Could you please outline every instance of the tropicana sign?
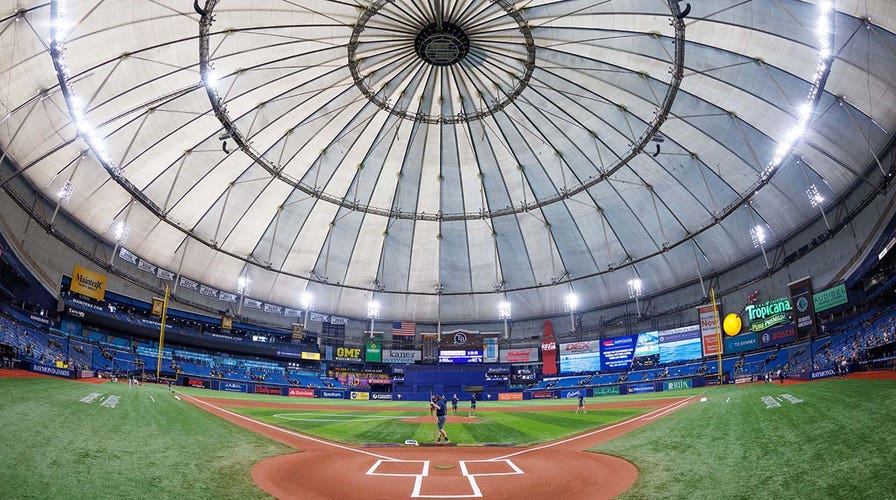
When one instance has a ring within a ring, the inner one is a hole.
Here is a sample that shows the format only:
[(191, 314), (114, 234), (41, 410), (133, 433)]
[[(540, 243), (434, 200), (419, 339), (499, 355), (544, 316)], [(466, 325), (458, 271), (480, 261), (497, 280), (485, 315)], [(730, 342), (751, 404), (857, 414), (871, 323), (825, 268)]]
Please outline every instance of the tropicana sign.
[(790, 312), (793, 310), (789, 299), (785, 297), (772, 300), (766, 302), (758, 305), (750, 305), (746, 306), (745, 311), (748, 315), (751, 331), (760, 331), (770, 327), (790, 320)]

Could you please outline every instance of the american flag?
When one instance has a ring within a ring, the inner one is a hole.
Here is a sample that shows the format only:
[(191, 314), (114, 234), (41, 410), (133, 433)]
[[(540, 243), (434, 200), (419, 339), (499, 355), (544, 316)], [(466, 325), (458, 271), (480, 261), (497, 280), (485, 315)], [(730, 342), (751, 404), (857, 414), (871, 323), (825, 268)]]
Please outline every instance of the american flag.
[(397, 321), (392, 323), (392, 336), (409, 336), (413, 337), (415, 334), (415, 322), (409, 322), (403, 321), (397, 322)]

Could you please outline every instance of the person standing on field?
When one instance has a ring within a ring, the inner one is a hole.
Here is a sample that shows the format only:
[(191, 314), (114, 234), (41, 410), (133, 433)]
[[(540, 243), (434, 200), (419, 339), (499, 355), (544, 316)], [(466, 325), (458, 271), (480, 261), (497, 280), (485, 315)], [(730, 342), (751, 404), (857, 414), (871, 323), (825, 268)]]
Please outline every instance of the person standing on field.
[(457, 414), (458, 403), (459, 403), (458, 397), (455, 393), (451, 401), (453, 415)]
[(476, 415), (476, 410), (477, 400), (476, 395), (477, 394), (473, 393), (470, 400), (470, 411), (468, 415), (468, 417), (475, 417)]
[(583, 413), (587, 414), (587, 409), (585, 408), (584, 399), (584, 395), (580, 393), (578, 397), (578, 405), (576, 410), (576, 414), (578, 414), (579, 410), (583, 410)]
[(436, 444), (442, 444), (443, 437), (445, 445), (451, 444), (444, 429), (444, 427), (447, 417), (447, 406), (444, 398), (439, 396), (434, 396), (430, 404), (431, 411), (434, 409), (437, 420), (438, 436)]

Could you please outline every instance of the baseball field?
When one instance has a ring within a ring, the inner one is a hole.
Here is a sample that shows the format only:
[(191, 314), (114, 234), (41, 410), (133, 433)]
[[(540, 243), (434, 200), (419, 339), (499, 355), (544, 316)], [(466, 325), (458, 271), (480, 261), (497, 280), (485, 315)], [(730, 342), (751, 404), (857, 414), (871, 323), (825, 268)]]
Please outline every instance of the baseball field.
[(178, 388), (175, 394), (160, 386), (131, 387), (121, 383), (92, 384), (44, 377), (36, 378), (0, 378), (0, 421), (3, 427), (0, 448), (0, 498), (270, 498), (390, 498), (431, 497), (538, 498), (552, 494), (565, 498), (724, 498), (893, 498), (896, 488), (892, 452), (896, 447), (893, 416), (896, 412), (896, 380), (837, 379), (793, 385), (763, 384), (718, 387), (633, 396), (589, 398), (586, 413), (575, 414), (575, 400), (481, 402), (476, 417), (467, 416), (468, 404), (461, 402), (457, 416), (450, 414), (446, 429), (455, 447), (402, 446), (407, 439), (431, 444), (436, 426), (424, 402), (301, 399)]

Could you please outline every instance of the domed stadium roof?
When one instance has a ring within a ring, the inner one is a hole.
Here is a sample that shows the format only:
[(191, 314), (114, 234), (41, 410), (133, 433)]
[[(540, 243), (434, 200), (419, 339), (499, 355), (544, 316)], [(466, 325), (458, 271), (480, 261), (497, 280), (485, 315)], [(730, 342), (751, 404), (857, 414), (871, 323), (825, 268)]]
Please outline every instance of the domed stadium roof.
[(512, 302), (514, 318), (562, 312), (564, 294), (575, 289), (584, 308), (619, 302), (640, 286), (645, 294), (671, 288), (733, 266), (821, 216), (820, 210), (882, 166), (875, 161), (896, 126), (896, 8), (891, 0), (808, 2), (790, 0), (716, 1), (604, 0), (379, 0), (358, 2), (274, 0), (141, 1), (25, 0), (0, 8), (0, 146), (31, 184), (97, 235), (162, 268), (219, 289), (236, 291), (240, 277), (251, 279), (250, 296), (275, 303), (298, 305), (302, 291), (312, 291), (321, 310), (363, 317), (372, 291), (383, 305), (382, 317), (423, 320), (492, 319), (505, 296)]

